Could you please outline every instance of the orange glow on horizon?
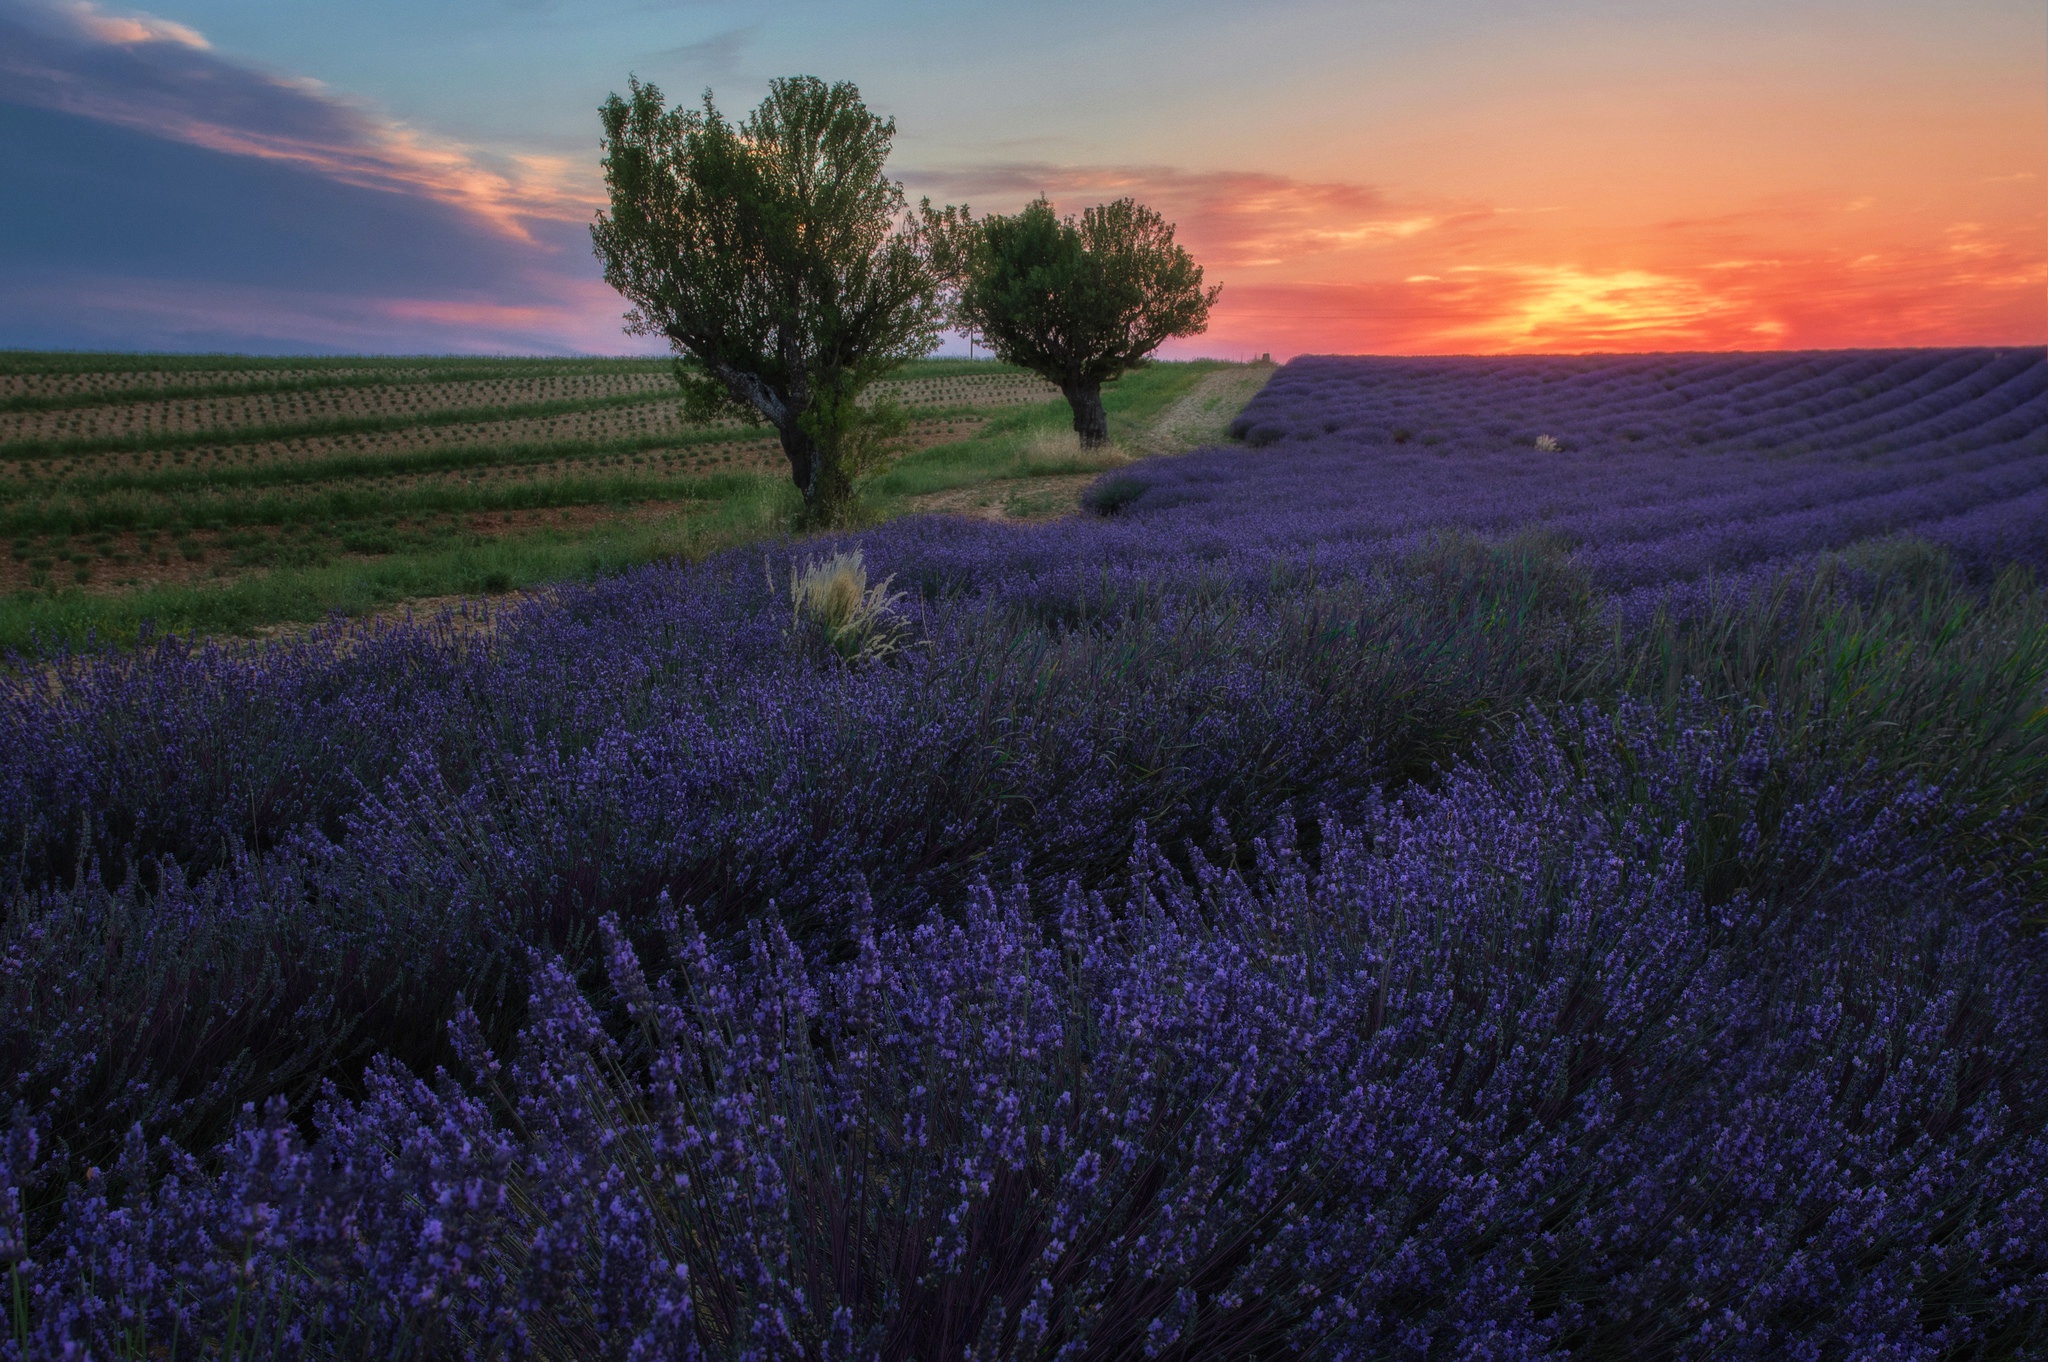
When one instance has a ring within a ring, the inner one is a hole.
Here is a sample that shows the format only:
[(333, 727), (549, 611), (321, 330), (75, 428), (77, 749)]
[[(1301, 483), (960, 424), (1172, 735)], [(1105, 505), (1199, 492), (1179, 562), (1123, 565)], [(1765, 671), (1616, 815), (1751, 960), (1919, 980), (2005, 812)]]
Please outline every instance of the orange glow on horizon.
[(1107, 196), (1107, 188), (1152, 202), (1178, 224), (1178, 238), (1225, 288), (1205, 336), (1169, 343), (1166, 355), (1342, 353), (1570, 353), (1666, 350), (1752, 350), (2048, 343), (2048, 215), (2038, 201), (2042, 180), (2032, 171), (1992, 179), (1951, 214), (1941, 195), (1765, 204), (1739, 212), (1647, 221), (1636, 227), (1558, 208), (1506, 209), (1468, 203), (1399, 203), (1370, 191), (1304, 184), (1292, 201), (1273, 177), (1077, 174), (1054, 198), (1065, 212)]
[(1205, 335), (1167, 344), (1166, 356), (1326, 353), (1560, 353), (2048, 344), (2048, 215), (2039, 202), (2042, 179), (2030, 170), (1981, 179), (1952, 213), (1942, 193), (1869, 195), (1832, 203), (1810, 194), (1725, 212), (1673, 217), (1641, 205), (1641, 226), (1561, 207), (1522, 208), (1402, 199), (1363, 186), (1294, 182), (1273, 174), (1024, 166), (935, 177), (937, 186), (997, 208), (1044, 191), (1063, 213), (1127, 194), (1162, 210), (1222, 294)]
[(1652, 21), (1623, 38), (1561, 21), (1543, 48), (1463, 52), (1454, 79), (1392, 112), (1363, 102), (1357, 131), (1300, 149), (1281, 142), (1271, 169), (1257, 173), (1031, 168), (1022, 175), (1067, 211), (1125, 192), (1161, 208), (1223, 294), (1205, 336), (1172, 344), (1165, 353), (1535, 353), (2048, 344), (2048, 63), (2008, 52), (1948, 61), (1904, 30), (1811, 30), (1803, 37), (1720, 30), (1703, 14), (1659, 52)]

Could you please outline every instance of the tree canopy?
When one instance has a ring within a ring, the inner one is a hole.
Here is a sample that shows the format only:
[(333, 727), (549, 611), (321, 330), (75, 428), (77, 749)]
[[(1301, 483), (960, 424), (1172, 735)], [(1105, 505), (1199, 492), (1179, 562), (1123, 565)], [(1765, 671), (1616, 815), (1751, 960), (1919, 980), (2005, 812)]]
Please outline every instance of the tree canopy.
[(864, 106), (855, 84), (799, 76), (774, 80), (764, 101), (738, 126), (722, 117), (707, 89), (700, 109), (667, 108), (658, 87), (632, 80), (629, 99), (613, 94), (601, 109), (610, 209), (599, 213), (591, 234), (608, 282), (629, 300), (628, 332), (666, 337), (679, 357), (676, 373), (695, 412), (762, 418), (775, 428), (810, 516), (829, 521), (849, 503), (860, 462), (889, 413), (860, 403), (860, 392), (888, 369), (934, 349), (943, 311), (922, 227), (906, 217), (903, 190), (882, 171), (896, 128)]
[(967, 208), (934, 210), (927, 200), (922, 215), (936, 266), (950, 283), (952, 323), (977, 335), (1001, 360), (1034, 370), (1061, 387), (1074, 412), (1074, 427), (1084, 445), (1099, 446), (1108, 439), (1100, 386), (1145, 361), (1166, 339), (1201, 333), (1221, 286), (1202, 287), (1203, 270), (1174, 239), (1174, 227), (1157, 212), (1126, 198), (1061, 219), (1042, 196), (1015, 215), (974, 219)]

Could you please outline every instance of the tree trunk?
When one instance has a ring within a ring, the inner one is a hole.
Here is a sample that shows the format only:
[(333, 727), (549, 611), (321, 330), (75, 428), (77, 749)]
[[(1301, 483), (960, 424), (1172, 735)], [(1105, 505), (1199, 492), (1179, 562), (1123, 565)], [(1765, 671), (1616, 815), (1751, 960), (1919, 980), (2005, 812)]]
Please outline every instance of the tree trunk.
[(841, 523), (855, 501), (854, 487), (841, 462), (840, 451), (821, 442), (803, 429), (799, 421), (793, 420), (786, 427), (778, 427), (780, 441), (791, 468), (792, 479), (803, 496), (805, 523), (815, 527), (826, 527)]
[(1077, 382), (1063, 385), (1063, 392), (1070, 404), (1073, 414), (1073, 427), (1084, 449), (1100, 448), (1108, 444), (1108, 429), (1106, 413), (1101, 400), (1099, 383)]
[(819, 452), (813, 439), (802, 427), (798, 420), (793, 417), (785, 423), (777, 427), (780, 443), (790, 466), (793, 481), (803, 496), (807, 512), (813, 508), (818, 494)]

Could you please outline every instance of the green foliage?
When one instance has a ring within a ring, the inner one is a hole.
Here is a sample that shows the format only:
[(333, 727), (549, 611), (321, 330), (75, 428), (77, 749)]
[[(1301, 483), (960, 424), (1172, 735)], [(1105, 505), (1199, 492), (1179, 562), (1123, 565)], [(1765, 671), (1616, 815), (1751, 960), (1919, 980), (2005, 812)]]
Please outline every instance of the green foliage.
[(1004, 361), (1035, 371), (1060, 386), (1073, 406), (1075, 430), (1089, 446), (1107, 441), (1107, 423), (1099, 399), (1100, 386), (1141, 363), (1168, 338), (1201, 333), (1221, 286), (1202, 287), (1202, 268), (1173, 240), (1174, 228), (1156, 211), (1125, 198), (1061, 220), (1042, 196), (1016, 215), (974, 219), (967, 208), (935, 210), (925, 201), (922, 216), (936, 266), (953, 287), (953, 324), (976, 334)]
[(845, 508), (831, 519), (843, 521), (862, 483), (888, 464), (901, 447), (909, 428), (909, 415), (900, 403), (889, 400), (863, 402), (848, 394), (823, 393), (801, 419), (803, 431), (818, 448), (835, 450), (837, 456), (820, 466), (817, 475), (821, 498), (828, 504)]
[(889, 369), (935, 348), (940, 318), (938, 288), (923, 237), (903, 216), (903, 189), (882, 174), (895, 126), (868, 111), (853, 84), (795, 77), (773, 81), (768, 96), (743, 124), (728, 123), (706, 93), (701, 110), (667, 108), (657, 87), (632, 81), (630, 101), (613, 94), (602, 110), (611, 211), (600, 213), (591, 233), (608, 281), (632, 303), (628, 331), (665, 337), (692, 364), (676, 368), (693, 413), (754, 415), (775, 426), (812, 519), (830, 521), (845, 513), (855, 476), (844, 464), (863, 451), (863, 423), (850, 414), (862, 391)]

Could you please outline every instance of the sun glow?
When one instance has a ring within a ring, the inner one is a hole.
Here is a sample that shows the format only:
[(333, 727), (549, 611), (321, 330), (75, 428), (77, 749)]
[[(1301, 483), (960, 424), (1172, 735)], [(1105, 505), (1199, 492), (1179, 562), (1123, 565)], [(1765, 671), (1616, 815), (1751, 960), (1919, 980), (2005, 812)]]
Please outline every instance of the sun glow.
[(1737, 305), (1692, 280), (1639, 269), (1593, 272), (1570, 266), (1506, 267), (1460, 266), (1453, 273), (1502, 284), (1503, 309), (1499, 316), (1465, 332), (1473, 342), (1507, 351), (1557, 348), (1561, 343), (1572, 348), (1607, 349), (1650, 337), (1693, 336), (1706, 322), (1729, 313)]

